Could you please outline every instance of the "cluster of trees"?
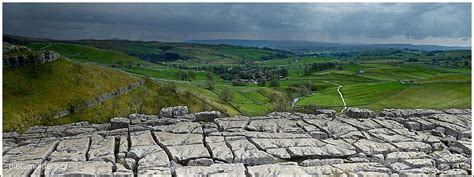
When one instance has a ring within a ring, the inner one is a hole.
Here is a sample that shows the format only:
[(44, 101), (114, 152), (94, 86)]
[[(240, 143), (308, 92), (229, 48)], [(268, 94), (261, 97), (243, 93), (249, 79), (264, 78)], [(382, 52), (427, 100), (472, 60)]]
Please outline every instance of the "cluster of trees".
[(226, 80), (245, 79), (253, 79), (257, 81), (266, 80), (273, 79), (271, 78), (278, 77), (283, 78), (288, 76), (288, 71), (286, 68), (268, 67), (260, 67), (248, 65), (244, 66), (235, 66), (231, 67), (227, 66), (213, 66), (209, 68), (210, 71), (217, 74), (218, 75), (222, 78)]
[(156, 63), (157, 62), (167, 62), (179, 60), (186, 60), (190, 59), (189, 57), (181, 55), (178, 53), (173, 52), (155, 53), (150, 53), (132, 52), (131, 52), (126, 53), (132, 56), (135, 56), (143, 60)]
[(280, 112), (287, 111), (290, 109), (291, 105), (290, 101), (291, 99), (286, 95), (276, 92), (272, 92), (269, 96), (269, 98), (271, 102), (272, 106), (272, 110)]
[(286, 54), (282, 53), (276, 53), (276, 54), (265, 56), (260, 57), (260, 60), (265, 60), (278, 59), (282, 59), (290, 57)]
[(206, 77), (206, 84), (205, 82), (206, 86), (205, 84), (206, 89), (210, 90), (214, 90), (214, 79), (211, 72), (207, 72)]
[(471, 56), (470, 56), (465, 55), (465, 56), (450, 57), (446, 57), (432, 58), (431, 63), (431, 64), (443, 66), (453, 67), (460, 68), (458, 67), (470, 68), (471, 66)]
[(175, 75), (176, 80), (183, 80), (190, 81), (196, 79), (196, 73), (194, 71), (188, 70), (189, 71), (178, 70), (175, 74)]
[(221, 99), (224, 103), (228, 104), (229, 103), (233, 100), (233, 92), (229, 89), (227, 88), (223, 90), (221, 95)]
[(330, 62), (326, 63), (313, 63), (309, 65), (306, 65), (304, 69), (304, 73), (305, 75), (309, 75), (314, 72), (324, 71), (325, 70), (333, 69), (337, 66), (335, 65), (337, 64)]
[(411, 58), (411, 57), (406, 61), (411, 62), (419, 62), (419, 59), (415, 58)]

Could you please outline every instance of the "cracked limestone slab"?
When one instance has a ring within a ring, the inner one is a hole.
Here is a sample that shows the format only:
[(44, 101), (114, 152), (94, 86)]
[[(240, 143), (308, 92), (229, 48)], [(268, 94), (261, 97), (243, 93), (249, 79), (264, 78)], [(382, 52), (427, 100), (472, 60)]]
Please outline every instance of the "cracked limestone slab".
[(301, 166), (322, 166), (326, 165), (341, 164), (343, 163), (343, 159), (310, 159), (306, 160), (305, 159), (302, 163), (301, 161)]
[(322, 157), (333, 157), (331, 158), (343, 157), (352, 155), (356, 154), (356, 149), (351, 145), (341, 140), (332, 140), (330, 139), (323, 142), (327, 143), (323, 146), (317, 147), (291, 147), (287, 148), (287, 149), (289, 153), (292, 157), (303, 157), (307, 156), (311, 157), (315, 156)]
[(112, 176), (112, 170), (113, 164), (109, 162), (97, 161), (89, 161), (87, 162), (55, 162), (47, 163), (47, 167), (44, 170), (44, 177), (70, 176)]
[(76, 161), (86, 161), (86, 154), (89, 148), (90, 142), (90, 138), (80, 138), (76, 139), (70, 139), (62, 140), (58, 145), (53, 153), (49, 157), (51, 162), (55, 162)]
[(15, 161), (16, 162), (5, 163), (4, 161), (2, 170), (3, 174), (2, 175), (6, 177), (29, 177), (32, 173), (36, 172), (36, 174), (40, 173), (40, 171), (34, 169), (37, 169), (38, 165), (42, 163), (42, 159), (35, 159), (35, 160)]
[(403, 162), (403, 160), (410, 159), (422, 159), (429, 158), (431, 157), (427, 154), (423, 152), (394, 152), (387, 154), (385, 161), (385, 162), (389, 164), (397, 162)]
[(172, 175), (170, 168), (164, 167), (139, 167), (138, 170), (138, 176), (145, 176), (162, 177), (171, 177)]
[(233, 116), (235, 117), (218, 118), (213, 121), (217, 124), (220, 131), (227, 131), (233, 129), (244, 129), (248, 122), (249, 122), (249, 118), (248, 117), (240, 116)]
[(151, 132), (149, 131), (141, 131), (139, 132), (134, 132), (130, 133), (131, 148), (142, 146), (151, 146), (156, 145), (156, 143), (152, 136)]
[(394, 146), (400, 151), (419, 151), (429, 153), (431, 150), (431, 145), (421, 142), (399, 142), (397, 143), (393, 143)]
[(35, 160), (38, 160), (43, 161), (52, 153), (59, 142), (60, 141), (48, 141), (50, 142), (45, 142), (38, 144), (30, 144), (14, 148), (9, 151), (4, 155), (3, 156), (3, 164), (6, 164), (16, 162)]
[(287, 119), (265, 119), (255, 120), (251, 119), (249, 124), (248, 124), (246, 128), (253, 131), (267, 132), (274, 133), (282, 132), (285, 133), (304, 133), (305, 131), (298, 126), (296, 121), (291, 120)]
[(170, 162), (166, 152), (160, 149), (154, 149), (140, 159), (138, 161), (138, 167), (168, 167), (170, 166)]
[(434, 167), (435, 163), (436, 162), (432, 159), (405, 159), (403, 160), (405, 164), (413, 168), (432, 167)]
[(388, 143), (384, 143), (367, 140), (365, 139), (361, 139), (353, 144), (356, 148), (360, 149), (364, 154), (368, 155), (384, 153), (397, 151), (397, 148), (392, 145)]
[(445, 132), (446, 135), (450, 135), (456, 137), (457, 137), (463, 132), (468, 130), (469, 129), (458, 125), (445, 122), (436, 120), (434, 119), (429, 119), (429, 121), (437, 125), (437, 126), (445, 128), (446, 131)]
[(249, 166), (248, 169), (248, 173), (252, 176), (258, 177), (261, 176), (309, 176), (309, 174), (302, 168), (296, 164), (294, 163), (288, 163), (284, 164), (270, 164), (254, 166)]
[(213, 157), (216, 159), (228, 162), (228, 163), (232, 163), (234, 156), (233, 158), (233, 153), (229, 147), (228, 148), (224, 137), (220, 136), (209, 136), (207, 137), (206, 138), (206, 142), (210, 149)]
[(318, 147), (323, 146), (326, 144), (319, 140), (312, 138), (291, 139), (269, 139), (251, 138), (250, 140), (254, 142), (259, 148), (264, 149), (278, 148), (295, 147)]
[(342, 122), (349, 124), (355, 127), (360, 130), (369, 130), (378, 128), (382, 128), (382, 126), (374, 121), (373, 119), (359, 119), (345, 118), (341, 118), (337, 120), (339, 120)]
[(168, 146), (167, 147), (173, 157), (173, 159), (175, 159), (178, 161), (185, 161), (190, 159), (203, 158), (210, 158), (210, 154), (206, 148), (203, 144), (192, 144), (190, 145)]
[(376, 122), (381, 125), (385, 128), (392, 129), (396, 129), (405, 128), (402, 124), (394, 120), (386, 119), (372, 119)]
[(91, 145), (88, 153), (90, 162), (91, 161), (97, 161), (116, 162), (114, 153), (115, 147), (115, 137), (110, 137), (110, 136), (105, 138), (101, 136), (96, 135), (91, 137)]
[(176, 170), (176, 176), (190, 176), (199, 177), (203, 176), (224, 177), (237, 177), (246, 176), (245, 171), (246, 171), (244, 165), (240, 163), (236, 163), (234, 164), (215, 164), (208, 166), (195, 166), (177, 167)]
[(298, 164), (293, 162), (288, 162), (286, 163), (268, 164), (264, 165), (252, 166), (248, 167), (248, 171), (251, 176), (316, 176), (333, 175), (337, 173), (341, 174), (343, 172), (339, 169), (329, 165), (317, 166), (306, 167), (298, 166)]
[(354, 127), (346, 123), (343, 123), (339, 121), (335, 120), (328, 122), (327, 123), (326, 127), (322, 127), (322, 128), (327, 130), (333, 137), (338, 137), (353, 131), (358, 131), (357, 128)]
[(332, 166), (342, 170), (342, 171), (347, 172), (372, 172), (389, 173), (392, 171), (383, 165), (379, 163), (375, 163), (371, 162), (373, 163), (350, 163), (336, 164), (332, 165)]
[(234, 163), (240, 163), (256, 165), (257, 164), (266, 164), (275, 163), (277, 159), (271, 155), (265, 152), (260, 150), (251, 143), (244, 137), (240, 137), (242, 138), (230, 139), (225, 138), (231, 149), (234, 155)]
[(466, 121), (460, 116), (453, 115), (447, 114), (436, 114), (426, 117), (429, 119), (434, 119), (439, 121), (448, 122), (452, 124), (458, 125), (459, 126), (464, 127), (466, 128), (470, 126), (470, 121)]
[(198, 144), (202, 144), (203, 142), (203, 135), (199, 134), (177, 134), (165, 132), (155, 132), (154, 134), (160, 143), (166, 146), (176, 146), (181, 145)]
[(168, 125), (155, 126), (152, 128), (156, 131), (161, 131), (173, 133), (191, 133), (202, 134), (203, 132), (202, 125), (196, 122), (177, 122), (179, 123)]
[(438, 163), (454, 164), (456, 163), (469, 162), (470, 160), (471, 159), (459, 154), (450, 153), (449, 151), (436, 151), (431, 154)]

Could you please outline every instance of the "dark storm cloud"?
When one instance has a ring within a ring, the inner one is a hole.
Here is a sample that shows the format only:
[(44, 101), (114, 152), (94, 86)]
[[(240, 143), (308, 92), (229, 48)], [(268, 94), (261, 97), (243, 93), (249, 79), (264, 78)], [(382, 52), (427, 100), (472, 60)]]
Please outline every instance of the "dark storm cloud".
[(121, 38), (147, 40), (179, 41), (189, 39), (243, 38), (248, 39), (307, 40), (313, 40), (355, 42), (376, 42), (385, 39), (407, 41), (427, 40), (434, 41), (471, 41), (471, 9), (469, 3), (449, 3), (435, 4), (403, 3), (399, 4), (377, 3), (362, 4), (352, 3), (337, 4), (331, 3), (265, 4), (156, 4), (109, 4), (4, 4), (4, 33), (61, 39), (106, 38)]

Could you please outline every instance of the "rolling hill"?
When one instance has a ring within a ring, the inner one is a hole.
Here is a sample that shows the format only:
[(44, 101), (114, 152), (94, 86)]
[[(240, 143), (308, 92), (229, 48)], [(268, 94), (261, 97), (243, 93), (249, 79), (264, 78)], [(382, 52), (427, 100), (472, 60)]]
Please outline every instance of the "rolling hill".
[[(91, 63), (83, 63), (62, 55), (59, 59), (47, 63), (15, 67), (3, 68), (3, 130), (21, 132), (31, 125), (47, 125), (69, 123), (80, 121), (88, 121), (92, 123), (108, 122), (111, 117), (118, 116), (126, 116), (133, 112), (139, 111), (143, 113), (157, 114), (162, 107), (181, 105), (188, 105), (192, 111), (199, 111), (213, 109), (209, 105), (191, 95), (181, 92), (176, 92), (174, 88), (166, 84), (130, 74), (123, 71), (102, 65), (98, 65), (95, 61)], [(66, 47), (68, 52), (76, 51), (83, 51), (84, 47), (74, 47), (70, 48)], [(23, 52), (13, 51), (5, 54), (9, 56), (15, 55), (22, 56)], [(135, 108), (130, 103), (138, 100), (142, 103), (139, 108)], [(93, 54), (103, 54), (104, 53), (87, 53), (91, 58), (102, 58)]]
[(399, 49), (422, 50), (428, 51), (441, 50), (470, 50), (470, 47), (454, 46), (423, 45), (401, 44), (352, 44), (320, 42), (308, 41), (296, 41), (274, 40), (253, 40), (231, 39), (218, 39), (214, 40), (189, 40), (183, 41), (187, 43), (204, 44), (212, 44), (216, 45), (223, 44), (240, 46), (253, 47), (265, 47), (284, 50), (296, 51), (309, 50), (344, 50), (369, 49)]

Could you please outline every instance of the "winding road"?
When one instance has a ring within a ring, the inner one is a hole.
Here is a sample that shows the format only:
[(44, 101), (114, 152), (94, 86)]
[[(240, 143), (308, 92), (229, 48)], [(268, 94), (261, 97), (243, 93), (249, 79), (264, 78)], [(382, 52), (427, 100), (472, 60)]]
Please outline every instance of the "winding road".
[(340, 88), (344, 87), (341, 85), (340, 84), (337, 88), (337, 91), (339, 94), (343, 103), (344, 107), (341, 111), (340, 114), (341, 114), (347, 109), (347, 105), (343, 96), (342, 91), (341, 93)]
[(347, 109), (347, 105), (344, 97), (341, 91), (340, 90), (343, 86), (341, 84), (333, 83), (335, 82), (324, 81), (324, 82), (333, 84), (334, 85), (338, 86), (337, 89), (337, 91), (340, 97), (344, 107), (340, 112), (339, 114), (341, 114)]
[[(324, 81), (324, 82), (332, 84), (337, 86), (337, 91), (340, 97), (344, 107), (343, 108), (339, 113), (340, 114), (341, 114), (347, 109), (347, 105), (344, 97), (341, 91), (340, 90), (343, 86), (341, 84), (333, 83), (335, 82)], [(295, 106), (296, 102), (300, 101), (298, 97), (295, 98), (293, 98), (291, 106), (292, 110)], [(312, 93), (311, 96), (315, 94), (316, 93)]]

